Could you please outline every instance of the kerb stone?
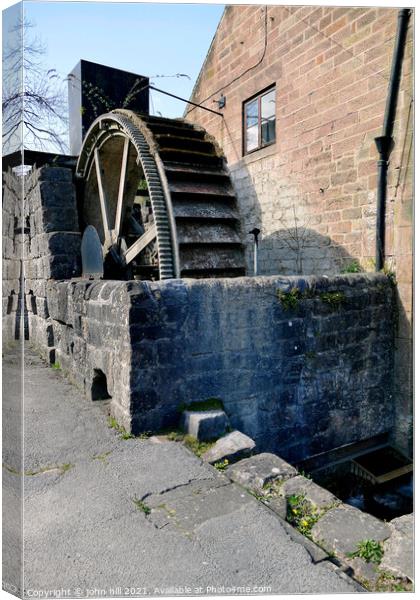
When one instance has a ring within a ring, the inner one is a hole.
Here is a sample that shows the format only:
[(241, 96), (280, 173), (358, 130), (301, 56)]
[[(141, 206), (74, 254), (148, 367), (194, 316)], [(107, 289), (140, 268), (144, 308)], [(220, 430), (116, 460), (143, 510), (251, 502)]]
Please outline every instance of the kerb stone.
[(340, 504), (340, 500), (327, 490), (314, 483), (314, 482), (300, 475), (287, 480), (280, 489), (280, 493), (286, 497), (294, 495), (304, 495), (306, 499), (310, 501), (317, 510), (329, 508), (335, 505)]
[(298, 473), (294, 467), (274, 454), (268, 453), (262, 453), (240, 461), (227, 469), (226, 474), (231, 480), (245, 487), (254, 491), (261, 492), (265, 485), (272, 480), (285, 480), (295, 476)]
[(393, 519), (389, 524), (391, 531), (391, 536), (384, 542), (384, 555), (381, 564), (381, 568), (391, 572), (397, 576), (403, 578), (407, 578), (413, 582), (414, 570), (414, 558), (413, 554), (414, 540), (413, 541), (414, 529), (413, 514), (409, 514)]
[(372, 540), (381, 542), (390, 537), (391, 533), (390, 527), (386, 524), (374, 517), (357, 509), (347, 505), (342, 505), (337, 508), (333, 508), (320, 518), (313, 528), (311, 534), (313, 540), (329, 552), (335, 553), (341, 558), (345, 559), (353, 552), (357, 551), (358, 543), (364, 540)]
[(219, 439), (202, 457), (202, 459), (212, 464), (220, 461), (226, 459), (230, 462), (233, 462), (242, 458), (249, 456), (255, 447), (255, 442), (250, 438), (244, 434), (238, 431), (234, 431)]

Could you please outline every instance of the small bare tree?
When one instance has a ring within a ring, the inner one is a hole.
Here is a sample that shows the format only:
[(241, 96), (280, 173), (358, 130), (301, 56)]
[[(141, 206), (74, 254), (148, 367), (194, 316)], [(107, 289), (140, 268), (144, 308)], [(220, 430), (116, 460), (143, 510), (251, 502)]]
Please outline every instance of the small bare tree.
[(63, 83), (55, 69), (48, 69), (44, 64), (45, 47), (37, 37), (31, 37), (29, 33), (34, 24), (26, 20), (20, 19), (9, 33), (13, 42), (7, 46), (3, 56), (3, 94), (2, 99), (3, 121), (3, 153), (11, 152), (21, 147), (42, 150), (51, 150), (66, 151), (67, 115), (66, 100)]
[(310, 232), (308, 228), (311, 220), (311, 216), (304, 220), (298, 218), (296, 212), (296, 207), (293, 205), (293, 221), (292, 226), (288, 223), (283, 215), (280, 220), (280, 221), (284, 228), (284, 241), (285, 243), (294, 255), (296, 263), (296, 273), (300, 275), (303, 273), (303, 258), (304, 250), (308, 245), (308, 241)]

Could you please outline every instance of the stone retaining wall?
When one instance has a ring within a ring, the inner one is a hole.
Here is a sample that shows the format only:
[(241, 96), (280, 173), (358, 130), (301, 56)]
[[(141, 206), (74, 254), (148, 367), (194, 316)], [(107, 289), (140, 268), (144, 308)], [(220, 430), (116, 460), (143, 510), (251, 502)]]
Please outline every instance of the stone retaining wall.
[(112, 397), (111, 412), (129, 431), (137, 432), (177, 426), (182, 405), (215, 397), (221, 400), (233, 426), (256, 440), (257, 450), (273, 450), (292, 462), (391, 430), (394, 421), (392, 391), (393, 287), (383, 274), (358, 274), (323, 277), (266, 277), (208, 280), (175, 280), (155, 282), (91, 281), (76, 278), (80, 273), (80, 234), (77, 229), (76, 199), (69, 169), (43, 168), (25, 179), (26, 188), (23, 239), (25, 254), (25, 311), (29, 339), (50, 362), (66, 371), (91, 399)]
[(22, 193), (22, 181), (15, 177), (10, 170), (3, 174), (2, 232), (2, 320), (3, 340), (7, 341), (19, 336), (19, 321), (17, 317), (21, 312), (21, 292), (20, 287), (22, 247), (24, 232)]
[[(215, 280), (178, 280), (162, 282), (51, 282), (46, 286), (49, 316), (47, 330), (49, 350), (54, 349), (54, 358), (90, 396), (95, 376), (100, 372), (106, 376), (108, 392), (112, 397), (112, 412), (127, 429), (136, 433), (176, 426), (182, 405), (215, 397), (221, 400), (233, 426), (255, 439), (258, 449), (279, 451), (287, 460), (298, 461), (314, 454), (389, 431), (393, 422), (391, 387), (392, 379), (392, 288), (384, 275), (348, 275), (331, 278), (288, 278), (270, 277)], [(284, 299), (294, 289), (300, 290), (295, 307), (285, 308)], [(335, 297), (341, 298), (338, 305), (330, 304)]]

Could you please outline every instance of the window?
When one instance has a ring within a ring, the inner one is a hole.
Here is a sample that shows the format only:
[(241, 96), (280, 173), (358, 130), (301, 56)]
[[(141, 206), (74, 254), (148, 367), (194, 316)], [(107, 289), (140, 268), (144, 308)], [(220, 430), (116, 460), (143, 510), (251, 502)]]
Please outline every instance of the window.
[(275, 87), (244, 103), (244, 154), (248, 153), (271, 144), (275, 141), (275, 96), (276, 92)]

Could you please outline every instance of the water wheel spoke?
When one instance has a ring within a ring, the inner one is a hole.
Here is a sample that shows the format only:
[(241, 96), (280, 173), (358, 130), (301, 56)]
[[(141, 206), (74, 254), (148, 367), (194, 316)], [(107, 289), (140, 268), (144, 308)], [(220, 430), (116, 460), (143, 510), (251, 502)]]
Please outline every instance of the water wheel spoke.
[(124, 254), (126, 264), (130, 263), (137, 255), (141, 252), (155, 239), (157, 234), (155, 225), (153, 225), (135, 242), (128, 249)]
[(98, 149), (95, 147), (94, 154), (97, 180), (99, 196), (101, 212), (105, 241), (106, 245), (109, 245), (111, 242), (111, 234), (109, 226), (108, 207), (104, 185), (103, 183), (101, 162)]
[(122, 215), (122, 211), (126, 178), (128, 161), (129, 146), (130, 142), (128, 138), (125, 138), (124, 143), (122, 158), (121, 170), (117, 203), (115, 221), (114, 234), (116, 240), (120, 234)]

